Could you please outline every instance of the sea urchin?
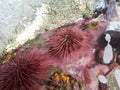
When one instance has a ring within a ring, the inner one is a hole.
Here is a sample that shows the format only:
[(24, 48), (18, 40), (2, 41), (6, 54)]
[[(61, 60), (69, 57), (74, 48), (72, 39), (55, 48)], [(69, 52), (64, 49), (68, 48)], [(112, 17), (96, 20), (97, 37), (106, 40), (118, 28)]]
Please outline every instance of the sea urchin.
[(7, 62), (2, 65), (2, 69), (0, 71), (0, 90), (40, 90), (41, 86), (43, 85), (43, 81), (46, 80), (47, 80), (47, 73), (48, 69), (46, 65), (47, 61), (46, 63), (45, 60), (44, 55), (41, 55), (40, 50), (38, 48), (34, 48), (34, 49), (24, 52), (26, 51), (20, 51), (12, 58)]
[(90, 38), (87, 32), (82, 31), (79, 29), (81, 28), (76, 25), (69, 25), (67, 26), (61, 27), (54, 30), (53, 31), (51, 35), (49, 37), (49, 41), (48, 39), (47, 43), (49, 50), (49, 54), (54, 57), (57, 58), (64, 58), (72, 54), (73, 52), (80, 51), (81, 48), (85, 47), (85, 48), (90, 46), (91, 45)]

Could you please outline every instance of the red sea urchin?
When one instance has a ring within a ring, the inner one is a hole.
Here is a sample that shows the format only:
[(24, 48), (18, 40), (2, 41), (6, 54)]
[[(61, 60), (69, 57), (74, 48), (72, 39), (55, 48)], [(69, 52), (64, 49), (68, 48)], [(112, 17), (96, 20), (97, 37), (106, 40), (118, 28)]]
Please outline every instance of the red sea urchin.
[(48, 63), (45, 61), (44, 54), (43, 56), (38, 48), (34, 48), (34, 49), (24, 52), (26, 51), (20, 51), (12, 58), (7, 62), (3, 64), (1, 69), (0, 72), (0, 90), (41, 90), (42, 85), (44, 80), (48, 80), (47, 76), (48, 70), (48, 66), (47, 68)]
[(48, 39), (47, 43), (49, 50), (49, 52), (50, 56), (60, 59), (60, 58), (64, 58), (70, 55), (74, 52), (80, 51), (80, 49), (84, 47), (86, 48), (90, 46), (91, 46), (91, 41), (89, 36), (91, 36), (87, 34), (89, 33), (80, 30), (80, 27), (74, 24), (73, 25), (63, 26), (52, 31), (52, 33), (49, 37), (49, 41)]

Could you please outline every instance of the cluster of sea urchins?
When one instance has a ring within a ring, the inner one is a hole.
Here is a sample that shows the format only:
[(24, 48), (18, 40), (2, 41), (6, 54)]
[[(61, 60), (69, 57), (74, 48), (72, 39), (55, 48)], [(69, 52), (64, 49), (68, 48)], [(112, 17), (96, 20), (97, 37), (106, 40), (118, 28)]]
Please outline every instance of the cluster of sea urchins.
[(21, 51), (17, 52), (15, 56), (13, 57), (8, 61), (1, 66), (0, 73), (0, 90), (41, 90), (41, 88), (43, 85), (44, 80), (48, 80), (48, 75), (47, 77), (48, 71), (49, 71), (47, 66), (48, 64), (48, 62), (46, 60), (45, 55), (43, 55), (39, 49), (35, 47), (31, 50), (27, 51)]
[(80, 31), (80, 27), (74, 24), (71, 25), (65, 26), (64, 26), (56, 29), (51, 32), (53, 33), (51, 33), (47, 42), (48, 47), (49, 49), (48, 51), (50, 55), (51, 56), (58, 59), (62, 59), (67, 57), (70, 56), (76, 52), (83, 52), (82, 49), (85, 50), (90, 47), (92, 43), (91, 44), (90, 35), (88, 33), (81, 30)]
[[(87, 31), (85, 31), (81, 30), (80, 26), (76, 24), (71, 24), (73, 25), (63, 26), (58, 28), (51, 31), (48, 31), (48, 37), (46, 42), (48, 50), (45, 54), (41, 53), (40, 49), (36, 47), (31, 50), (25, 51), (23, 51), (19, 50), (16, 54), (16, 55), (11, 58), (10, 59), (10, 60), (3, 64), (0, 69), (0, 90), (41, 90), (41, 87), (43, 87), (48, 79), (49, 78), (47, 73), (49, 72), (48, 65), (49, 61), (48, 58), (49, 56), (49, 60), (52, 57), (56, 59), (60, 59), (62, 60), (65, 58), (70, 57), (68, 58), (74, 57), (76, 58), (77, 56), (81, 58), (84, 57), (89, 56), (89, 51), (93, 45), (93, 40), (91, 39), (92, 35)], [(63, 69), (62, 66), (66, 67), (65, 64), (62, 63), (62, 65), (56, 64), (59, 66)], [(53, 67), (57, 61), (54, 63), (52, 63)], [(46, 33), (45, 34), (47, 37)]]

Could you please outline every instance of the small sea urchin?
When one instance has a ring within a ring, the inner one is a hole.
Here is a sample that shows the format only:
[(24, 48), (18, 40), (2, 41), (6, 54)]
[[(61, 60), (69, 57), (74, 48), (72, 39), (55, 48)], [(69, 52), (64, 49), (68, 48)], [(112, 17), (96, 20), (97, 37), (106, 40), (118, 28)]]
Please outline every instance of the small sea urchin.
[(91, 44), (89, 34), (88, 36), (87, 32), (81, 31), (79, 27), (76, 25), (68, 25), (70, 26), (61, 27), (55, 30), (53, 30), (53, 31), (47, 42), (47, 44), (49, 48), (49, 54), (54, 57), (59, 58), (64, 58), (70, 55), (74, 52), (80, 51), (81, 48), (85, 47), (85, 48), (90, 46)]
[(40, 90), (41, 86), (43, 85), (43, 81), (48, 79), (47, 78), (48, 68), (45, 61), (44, 55), (41, 55), (40, 50), (37, 48), (35, 48), (32, 50), (24, 52), (26, 51), (20, 51), (12, 58), (7, 62), (2, 65), (2, 69), (0, 71), (0, 90)]

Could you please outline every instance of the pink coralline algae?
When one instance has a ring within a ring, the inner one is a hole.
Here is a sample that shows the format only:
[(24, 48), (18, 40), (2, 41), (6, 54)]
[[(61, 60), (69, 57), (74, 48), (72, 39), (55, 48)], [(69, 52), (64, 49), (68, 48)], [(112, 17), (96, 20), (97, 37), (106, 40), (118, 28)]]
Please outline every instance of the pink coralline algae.
[(48, 70), (49, 72), (47, 65), (48, 67), (48, 62), (46, 60), (44, 56), (39, 49), (35, 47), (31, 50), (27, 51), (18, 51), (15, 56), (14, 56), (8, 61), (1, 66), (0, 73), (0, 90), (41, 90), (41, 88), (43, 85), (44, 80), (48, 80)]

